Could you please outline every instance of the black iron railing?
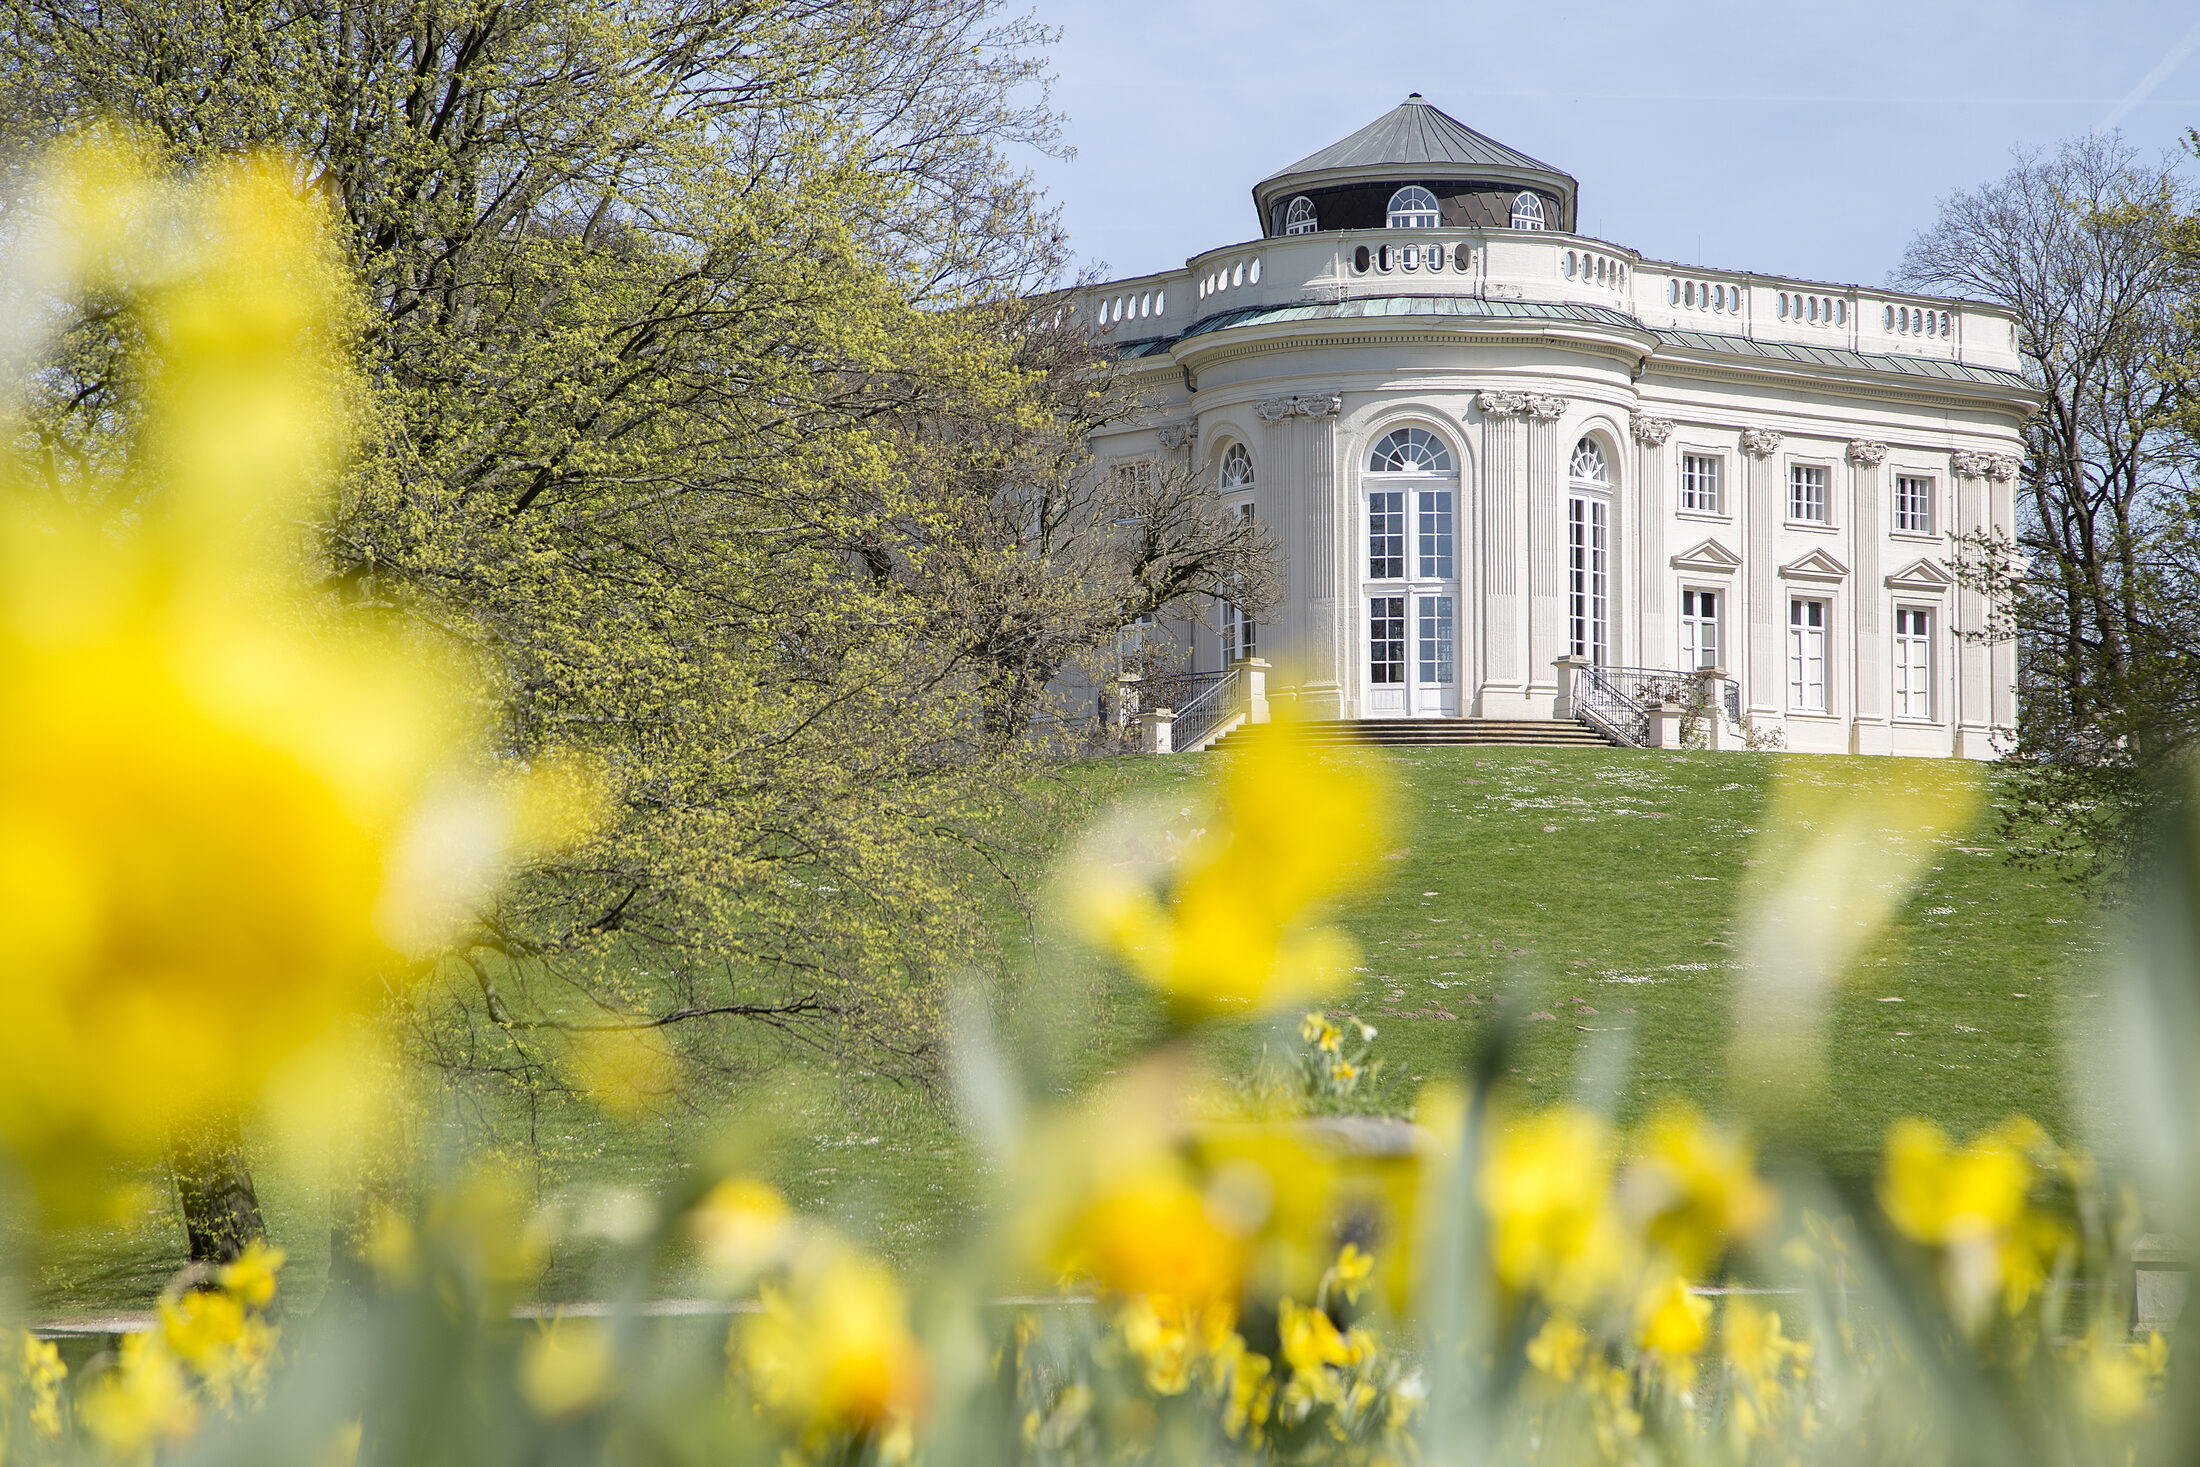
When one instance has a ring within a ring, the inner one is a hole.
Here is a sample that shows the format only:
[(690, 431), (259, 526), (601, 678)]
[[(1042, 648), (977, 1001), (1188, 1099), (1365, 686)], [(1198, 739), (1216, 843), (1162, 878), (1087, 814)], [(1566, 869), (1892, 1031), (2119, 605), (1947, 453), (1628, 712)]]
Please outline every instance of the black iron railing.
[(1713, 681), (1700, 673), (1669, 669), (1590, 666), (1581, 670), (1575, 689), (1574, 709), (1578, 719), (1623, 744), (1639, 748), (1648, 744), (1650, 716), (1655, 707), (1670, 700), (1684, 709), (1682, 734), (1685, 743), (1697, 743), (1695, 726), (1704, 715), (1723, 716), (1731, 727), (1740, 730), (1741, 716), (1738, 681), (1718, 678), (1717, 712), (1713, 714), (1707, 685)]
[(1157, 703), (1153, 706), (1174, 706), (1174, 715), (1171, 731), (1172, 748), (1179, 751), (1194, 749), (1219, 725), (1238, 711), (1243, 700), (1241, 669), (1233, 667), (1221, 673), (1188, 675), (1203, 680), (1203, 685), (1190, 690), (1190, 696), (1180, 704)]

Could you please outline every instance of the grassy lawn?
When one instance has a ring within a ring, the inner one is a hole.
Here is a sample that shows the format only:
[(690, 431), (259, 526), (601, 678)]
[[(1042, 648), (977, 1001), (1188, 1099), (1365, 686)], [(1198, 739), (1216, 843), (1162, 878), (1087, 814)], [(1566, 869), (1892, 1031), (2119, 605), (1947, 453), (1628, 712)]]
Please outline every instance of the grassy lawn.
[[(1843, 780), (1889, 768), (1886, 761), (1804, 756), (1665, 754), (1612, 750), (1433, 749), (1338, 755), (1390, 762), (1407, 818), (1384, 885), (1343, 916), (1367, 954), (1355, 991), (1337, 1004), (1376, 1024), (1396, 1095), (1456, 1066), (1509, 992), (1528, 999), (1516, 1076), (1529, 1095), (1554, 1100), (1573, 1092), (1591, 1049), (1632, 1030), (1632, 1064), (1620, 1101), (1628, 1116), (1673, 1093), (1721, 1108), (1738, 908), (1772, 776)], [(2104, 944), (2102, 917), (2081, 892), (2006, 861), (1989, 811), (1975, 829), (1940, 846), (1915, 897), (1861, 962), (1837, 1003), (1828, 1081), (1803, 1124), (1838, 1170), (1862, 1175), (1891, 1117), (1926, 1113), (1961, 1133), (2021, 1110), (2060, 1130), (2068, 1118), (2060, 1054), (2064, 1025), (2090, 1022)], [(759, 1077), (711, 1082), (694, 1109), (647, 1124), (617, 1124), (577, 1106), (550, 1106), (535, 1118), (540, 1186), (587, 1217), (619, 1188), (645, 1189), (683, 1164), (712, 1135), (777, 1136), (763, 1163), (799, 1204), (829, 1213), (892, 1254), (909, 1259), (956, 1237), (970, 1218), (983, 1178), (939, 1096), (842, 1075), (758, 1048)], [(1149, 997), (1015, 919), (1005, 903), (991, 914), (1009, 956), (1047, 976), (1009, 1004), (1037, 1025), (1052, 1087), (1074, 1086), (1120, 1063), (1158, 1021)], [(143, 1304), (181, 1259), (180, 1226), (158, 1209), (134, 1225), (76, 1232), (48, 1252), (30, 1286), (37, 1307), (55, 1316)], [(1081, 764), (1052, 778), (1048, 829), (1067, 830), (1129, 799), (1175, 813), (1203, 796), (1220, 759), (1198, 755)], [(292, 1252), (292, 1297), (310, 1300), (326, 1265), (327, 1211), (318, 1188), (263, 1157), (259, 1184), (278, 1240)], [(590, 1248), (564, 1251), (545, 1285), (554, 1298), (593, 1293)], [(1220, 1037), (1219, 1052), (1242, 1062), (1259, 1036)]]

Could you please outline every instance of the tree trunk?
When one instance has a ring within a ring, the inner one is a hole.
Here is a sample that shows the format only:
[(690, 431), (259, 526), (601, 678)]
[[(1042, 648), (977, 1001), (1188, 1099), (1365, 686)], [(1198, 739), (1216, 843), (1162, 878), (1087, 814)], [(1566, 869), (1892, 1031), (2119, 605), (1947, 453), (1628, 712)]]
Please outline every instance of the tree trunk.
[(177, 1138), (171, 1149), (171, 1165), (181, 1205), (191, 1264), (221, 1265), (236, 1260), (250, 1243), (267, 1239), (267, 1229), (244, 1152), (240, 1130), (234, 1122), (226, 1122), (195, 1135)]

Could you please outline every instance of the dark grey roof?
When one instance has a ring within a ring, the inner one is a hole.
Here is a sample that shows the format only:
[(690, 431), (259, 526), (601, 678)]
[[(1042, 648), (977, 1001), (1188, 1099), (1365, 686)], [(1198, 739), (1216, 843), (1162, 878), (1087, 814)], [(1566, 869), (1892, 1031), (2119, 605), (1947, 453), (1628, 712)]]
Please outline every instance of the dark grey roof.
[(1292, 175), (1338, 169), (1396, 164), (1510, 168), (1555, 173), (1561, 171), (1474, 131), (1415, 94), (1400, 106), (1346, 138), (1280, 171), (1264, 183)]
[(1337, 302), (1245, 307), (1206, 316), (1175, 338), (1149, 338), (1115, 347), (1117, 357), (1132, 358), (1165, 354), (1176, 342), (1241, 326), (1302, 321), (1397, 318), (1401, 317), (1569, 321), (1625, 329), (1651, 336), (1663, 346), (1770, 361), (1783, 361), (2036, 391), (2021, 373), (1940, 359), (1874, 353), (1693, 331), (1652, 330), (1630, 314), (1604, 307), (1577, 303), (1491, 300), (1456, 296), (1392, 296), (1349, 299)]
[(1778, 342), (1705, 332), (1660, 330), (1654, 333), (1663, 344), (1700, 351), (1864, 370), (1894, 372), (1906, 375), (2032, 389), (2032, 385), (2020, 372), (1970, 365), (1943, 359), (1860, 352), (1842, 348)]

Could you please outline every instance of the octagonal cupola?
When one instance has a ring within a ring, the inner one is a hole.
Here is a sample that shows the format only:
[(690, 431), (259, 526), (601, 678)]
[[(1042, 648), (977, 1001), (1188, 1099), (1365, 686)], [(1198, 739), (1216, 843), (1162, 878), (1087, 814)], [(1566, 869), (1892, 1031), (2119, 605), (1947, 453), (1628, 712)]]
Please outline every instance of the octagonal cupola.
[(1465, 126), (1414, 92), (1403, 104), (1356, 132), (1255, 185), (1253, 192), (1265, 236), (1348, 229), (1391, 228), (1575, 229), (1577, 183), (1571, 176)]

